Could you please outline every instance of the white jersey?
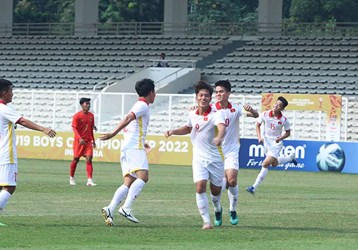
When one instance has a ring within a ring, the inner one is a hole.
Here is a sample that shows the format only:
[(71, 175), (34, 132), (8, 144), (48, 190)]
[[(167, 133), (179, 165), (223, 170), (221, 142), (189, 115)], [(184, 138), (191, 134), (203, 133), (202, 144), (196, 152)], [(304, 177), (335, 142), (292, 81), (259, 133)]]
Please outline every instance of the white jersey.
[(8, 106), (3, 103), (0, 103), (0, 165), (7, 164), (17, 164), (16, 138), (15, 131), (15, 124), (23, 117), (16, 113), (12, 108)]
[(208, 110), (204, 115), (198, 115), (198, 109), (190, 111), (186, 126), (191, 127), (192, 129), (190, 135), (193, 146), (193, 159), (206, 161), (213, 162), (218, 162), (223, 160), (223, 155), (221, 147), (217, 147), (213, 142), (216, 132), (216, 126), (221, 123), (224, 124), (224, 120), (221, 112), (215, 112), (210, 106)]
[(123, 151), (129, 148), (144, 149), (145, 136), (146, 136), (149, 123), (150, 115), (149, 108), (148, 104), (141, 97), (133, 106), (130, 111), (135, 115), (136, 119), (130, 122), (123, 130), (124, 140), (122, 144), (121, 151)]
[(261, 114), (257, 119), (257, 123), (261, 124), (264, 123), (263, 134), (264, 138), (268, 139), (275, 140), (282, 135), (282, 128), (286, 131), (290, 130), (290, 124), (288, 120), (282, 113), (278, 116), (274, 118), (273, 112), (271, 109), (270, 111), (266, 111)]
[(220, 105), (218, 102), (213, 105), (213, 109), (216, 110), (221, 110), (222, 113), (225, 121), (226, 131), (222, 146), (225, 156), (229, 153), (234, 152), (238, 152), (239, 150), (240, 125), (240, 117), (243, 113), (243, 109), (242, 105), (238, 105), (230, 103), (229, 103), (227, 108), (225, 109), (221, 109)]

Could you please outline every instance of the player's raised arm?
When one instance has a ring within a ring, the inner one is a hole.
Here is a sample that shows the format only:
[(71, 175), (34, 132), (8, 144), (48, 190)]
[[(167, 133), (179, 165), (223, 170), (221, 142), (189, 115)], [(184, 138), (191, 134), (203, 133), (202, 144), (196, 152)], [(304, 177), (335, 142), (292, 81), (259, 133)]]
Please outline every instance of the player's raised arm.
[(248, 105), (244, 105), (243, 107), (246, 112), (247, 110), (247, 117), (252, 117), (257, 118), (259, 115), (258, 111), (255, 109), (251, 107), (253, 106)]
[(27, 119), (22, 117), (17, 123), (29, 129), (33, 130), (40, 131), (52, 138), (56, 136), (56, 131), (50, 128), (43, 127)]
[(131, 112), (130, 112), (121, 120), (117, 126), (111, 133), (107, 133), (103, 134), (99, 137), (101, 140), (108, 140), (112, 138), (116, 135), (132, 121), (136, 119), (135, 115)]

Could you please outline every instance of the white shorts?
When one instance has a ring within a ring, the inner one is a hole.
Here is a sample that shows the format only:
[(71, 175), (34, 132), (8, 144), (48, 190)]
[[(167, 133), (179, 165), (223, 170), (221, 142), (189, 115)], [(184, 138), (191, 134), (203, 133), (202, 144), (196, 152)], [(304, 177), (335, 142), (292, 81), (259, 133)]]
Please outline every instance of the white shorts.
[(225, 157), (224, 164), (224, 168), (225, 170), (230, 169), (234, 169), (239, 170), (239, 153), (238, 151), (236, 152), (232, 152), (228, 153)]
[(277, 159), (278, 159), (280, 152), (281, 151), (283, 146), (283, 142), (281, 141), (278, 143), (275, 142), (277, 141), (270, 139), (272, 140), (269, 140), (265, 139), (264, 141), (265, 153), (266, 155), (271, 156)]
[(209, 162), (198, 159), (198, 160), (193, 159), (193, 163), (192, 167), (193, 173), (193, 177), (194, 183), (195, 183), (202, 180), (208, 180), (214, 185), (220, 187), (222, 186), (222, 182), (224, 175), (224, 165), (222, 161), (218, 162)]
[(145, 150), (141, 149), (128, 149), (126, 150), (121, 152), (121, 164), (122, 172), (123, 176), (130, 175), (134, 177), (137, 177), (135, 173), (139, 170), (148, 170), (148, 161), (147, 156)]
[(18, 172), (18, 168), (17, 164), (2, 164), (4, 165), (0, 165), (0, 186), (16, 186), (17, 176)]

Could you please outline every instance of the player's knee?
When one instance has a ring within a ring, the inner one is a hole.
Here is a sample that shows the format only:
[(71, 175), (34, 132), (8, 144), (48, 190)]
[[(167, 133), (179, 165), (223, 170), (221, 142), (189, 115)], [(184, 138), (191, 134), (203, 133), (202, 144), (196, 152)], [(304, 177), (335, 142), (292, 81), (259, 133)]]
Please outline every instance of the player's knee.
[(7, 187), (4, 189), (12, 195), (15, 191), (16, 189), (16, 186), (10, 186), (8, 187)]
[(149, 181), (149, 176), (142, 176), (140, 179), (146, 183)]
[(235, 178), (231, 179), (230, 179), (226, 182), (228, 183), (230, 187), (235, 187), (237, 184), (237, 182)]

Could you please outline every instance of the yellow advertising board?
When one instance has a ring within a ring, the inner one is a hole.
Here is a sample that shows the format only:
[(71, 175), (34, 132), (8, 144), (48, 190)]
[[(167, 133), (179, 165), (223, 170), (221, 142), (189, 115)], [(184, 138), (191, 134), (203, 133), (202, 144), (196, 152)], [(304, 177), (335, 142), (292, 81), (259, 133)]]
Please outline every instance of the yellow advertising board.
[(326, 129), (326, 139), (329, 141), (339, 141), (340, 139), (341, 107), (342, 109), (342, 97), (339, 95), (313, 94), (293, 94), (271, 93), (262, 93), (262, 110), (265, 111), (271, 109), (279, 96), (282, 96), (286, 98), (289, 104), (286, 108), (286, 110), (294, 110), (317, 111), (327, 112)]
[[(25, 130), (16, 130), (17, 138), (17, 143), (18, 157), (21, 158), (46, 159), (59, 160), (71, 160), (73, 157), (73, 132), (59, 132), (55, 138), (50, 138), (42, 133), (40, 132)], [(192, 153), (192, 147), (189, 136), (173, 136), (167, 139), (163, 136), (153, 136), (155, 135), (146, 137), (148, 143), (152, 149), (148, 156), (149, 164), (191, 165)], [(120, 162), (120, 150), (123, 137), (121, 134), (107, 141), (102, 141), (97, 138), (101, 135), (99, 134), (95, 134), (97, 148), (94, 151), (93, 161), (102, 162)]]

